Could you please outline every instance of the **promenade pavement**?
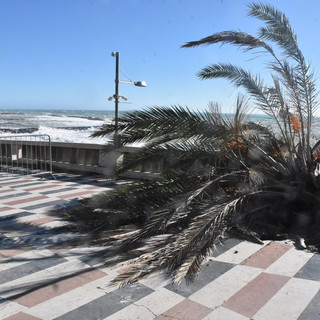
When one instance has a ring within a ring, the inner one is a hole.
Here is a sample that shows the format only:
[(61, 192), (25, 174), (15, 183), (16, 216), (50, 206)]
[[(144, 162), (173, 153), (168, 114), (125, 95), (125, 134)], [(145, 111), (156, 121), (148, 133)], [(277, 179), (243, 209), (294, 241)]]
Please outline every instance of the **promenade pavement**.
[(133, 320), (137, 319), (144, 320), (249, 320), (316, 320), (320, 319), (320, 254), (296, 250), (290, 242), (277, 242), (265, 241), (263, 245), (231, 239), (220, 245), (205, 265), (195, 282), (189, 285), (174, 285), (158, 276), (119, 289), (108, 285), (109, 280), (115, 276), (120, 270), (101, 266), (101, 261), (88, 259), (89, 254), (104, 249), (100, 247), (74, 247), (65, 245), (78, 236), (71, 233), (60, 233), (54, 228), (64, 223), (59, 216), (51, 214), (54, 208), (61, 212), (80, 198), (115, 188), (124, 181), (109, 181), (103, 178), (85, 176), (74, 174), (57, 174), (56, 179), (31, 176), (12, 177), (4, 175), (0, 177), (0, 319), (11, 320), (47, 320), (51, 319), (68, 320)]

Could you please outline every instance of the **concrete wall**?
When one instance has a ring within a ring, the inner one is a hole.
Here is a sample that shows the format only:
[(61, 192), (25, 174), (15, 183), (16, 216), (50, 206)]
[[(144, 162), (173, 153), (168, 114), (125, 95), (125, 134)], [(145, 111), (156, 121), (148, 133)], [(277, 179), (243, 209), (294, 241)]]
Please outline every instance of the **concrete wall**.
[[(141, 148), (133, 147), (122, 147), (115, 149), (112, 144), (108, 145), (92, 144), (66, 143), (52, 142), (52, 160), (53, 168), (58, 168), (64, 170), (70, 170), (84, 172), (92, 172), (101, 174), (108, 178), (116, 178), (116, 167), (118, 163), (122, 161), (126, 154), (138, 152)], [(121, 177), (128, 178), (139, 178), (144, 179), (153, 177), (160, 172), (161, 168), (160, 164), (148, 164), (122, 174)]]
[[(139, 152), (140, 148), (134, 147), (122, 147), (115, 149), (112, 144), (108, 145), (75, 143), (47, 142), (34, 140), (31, 142), (27, 140), (27, 135), (24, 141), (23, 138), (14, 141), (6, 139), (0, 139), (0, 159), (8, 158), (11, 162), (12, 156), (25, 159), (25, 163), (28, 161), (34, 162), (37, 149), (46, 150), (41, 152), (42, 160), (38, 155), (36, 161), (40, 161), (50, 162), (50, 145), (51, 147), (51, 155), (53, 172), (56, 169), (70, 171), (76, 171), (85, 173), (96, 173), (101, 174), (108, 178), (116, 178), (116, 165), (129, 153)], [(161, 171), (161, 164), (149, 163), (122, 174), (121, 177), (130, 178), (151, 178)]]

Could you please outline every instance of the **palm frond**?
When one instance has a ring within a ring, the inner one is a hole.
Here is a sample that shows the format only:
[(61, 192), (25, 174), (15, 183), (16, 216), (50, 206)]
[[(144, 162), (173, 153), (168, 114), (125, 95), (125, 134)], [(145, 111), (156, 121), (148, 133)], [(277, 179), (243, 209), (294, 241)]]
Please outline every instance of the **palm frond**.
[(231, 64), (225, 64), (221, 63), (211, 65), (204, 68), (198, 73), (199, 78), (203, 79), (207, 79), (224, 78), (228, 79), (234, 84), (238, 87), (242, 86), (252, 95), (257, 99), (262, 108), (267, 110), (271, 108), (268, 101), (267, 96), (264, 94), (265, 86), (260, 78), (255, 76), (249, 72), (240, 67), (237, 67)]
[[(297, 38), (287, 18), (283, 13), (268, 5), (254, 3), (249, 6), (250, 8), (249, 15), (259, 18), (267, 23), (268, 27), (260, 29), (260, 38), (270, 40), (276, 42), (281, 47), (288, 58), (293, 58), (297, 63), (295, 70), (295, 75), (300, 88), (300, 93), (303, 103), (299, 106), (307, 111), (306, 139), (306, 143), (310, 143), (310, 131), (313, 115), (318, 105), (316, 101), (316, 94), (314, 82), (312, 74), (310, 74), (309, 66), (306, 64), (305, 59), (298, 45)], [(311, 159), (309, 153), (308, 155), (308, 163)]]
[(272, 48), (268, 44), (261, 40), (247, 33), (242, 32), (238, 31), (223, 31), (225, 32), (220, 32), (196, 41), (187, 42), (186, 44), (182, 45), (182, 49), (183, 48), (195, 47), (201, 45), (207, 45), (219, 43), (225, 44), (228, 43), (240, 46), (241, 47), (245, 47), (246, 50), (250, 50), (258, 48), (262, 48), (268, 51), (269, 53), (274, 54)]
[(96, 131), (91, 134), (90, 137), (95, 138), (100, 137), (104, 137), (108, 135), (113, 134), (115, 130), (115, 126), (113, 125), (107, 124), (103, 124), (102, 126), (97, 129), (96, 130)]
[(202, 210), (198, 210), (198, 214), (191, 220), (187, 228), (174, 236), (168, 235), (165, 241), (160, 244), (156, 242), (150, 245), (148, 243), (144, 248), (148, 247), (148, 252), (128, 262), (130, 265), (124, 272), (112, 280), (112, 284), (123, 286), (148, 276), (153, 273), (164, 272), (172, 274), (173, 282), (178, 283), (184, 278), (188, 281), (192, 281), (197, 274), (201, 270), (201, 265), (212, 251), (215, 244), (222, 240), (228, 227), (227, 220), (231, 220), (236, 208), (243, 200), (243, 197), (238, 199), (228, 200), (225, 203), (212, 206), (208, 206)]
[[(170, 139), (182, 137), (183, 138), (199, 134), (206, 136), (210, 136), (214, 128), (207, 122), (202, 113), (191, 112), (188, 108), (174, 105), (170, 107), (153, 107), (145, 110), (141, 110), (128, 113), (119, 118), (119, 132), (121, 133), (123, 143), (131, 143), (149, 140), (159, 138), (166, 136)], [(112, 132), (109, 127), (103, 125), (93, 136), (103, 136)]]
[(231, 64), (224, 64), (220, 63), (205, 67), (198, 75), (202, 79), (224, 78), (229, 79), (232, 83), (238, 87), (244, 87), (250, 95), (252, 95), (260, 109), (274, 118), (281, 132), (282, 136), (286, 136), (279, 122), (276, 114), (279, 107), (274, 99), (272, 99), (272, 95), (270, 95), (270, 90), (263, 83), (261, 79), (253, 75), (249, 72), (243, 69), (244, 68), (237, 67)]
[(267, 24), (267, 27), (260, 28), (260, 32), (259, 36), (263, 39), (270, 40), (278, 44), (284, 51), (287, 57), (293, 58), (300, 62), (302, 53), (298, 47), (297, 42), (297, 38), (291, 26), (289, 21), (285, 15), (281, 12), (277, 10), (272, 6), (260, 3), (253, 3), (249, 5), (249, 15), (257, 18), (263, 21)]
[(136, 217), (146, 218), (150, 210), (155, 210), (162, 206), (175, 197), (184, 193), (198, 183), (201, 183), (200, 178), (198, 176), (178, 170), (169, 170), (154, 179), (141, 182), (140, 181), (120, 187), (120, 188), (93, 196), (86, 205), (88, 209), (96, 208), (106, 209), (111, 212), (114, 210), (118, 210), (119, 212), (128, 210), (129, 214), (129, 217), (138, 218)]
[(196, 136), (186, 140), (184, 139), (175, 139), (168, 142), (160, 143), (157, 141), (151, 144), (148, 144), (141, 149), (138, 153), (132, 153), (127, 155), (117, 168), (117, 172), (121, 173), (147, 163), (163, 161), (166, 169), (171, 168), (183, 168), (187, 170), (191, 168), (196, 160), (200, 164), (201, 162), (203, 166), (215, 163), (218, 161), (224, 161), (226, 154), (225, 149), (221, 149), (221, 145), (224, 135), (222, 136), (213, 137), (210, 139)]
[[(200, 203), (202, 202), (203, 198), (211, 198), (216, 199), (213, 201), (220, 201), (222, 196), (218, 193), (213, 197), (211, 188), (216, 189), (215, 184), (223, 180), (234, 179), (235, 177), (244, 176), (245, 171), (241, 170), (236, 172), (227, 173), (224, 175), (219, 176), (214, 179), (205, 182), (201, 182), (201, 179), (196, 180), (193, 176), (193, 188), (189, 191), (174, 198), (174, 201), (168, 203), (157, 210), (150, 216), (141, 230), (124, 241), (124, 246), (131, 246), (142, 242), (149, 237), (161, 234), (171, 233), (168, 231), (174, 226), (181, 226), (191, 219), (193, 215), (193, 208), (188, 208), (192, 202), (202, 199)], [(200, 211), (194, 211), (198, 216)]]

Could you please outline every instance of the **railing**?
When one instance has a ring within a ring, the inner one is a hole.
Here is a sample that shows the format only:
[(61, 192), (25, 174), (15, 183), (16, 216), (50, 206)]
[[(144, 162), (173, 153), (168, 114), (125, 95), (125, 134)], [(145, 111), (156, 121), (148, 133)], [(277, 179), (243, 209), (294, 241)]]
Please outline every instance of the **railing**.
[[(116, 149), (111, 145), (73, 143), (51, 142), (49, 136), (45, 135), (23, 135), (18, 136), (0, 136), (0, 172), (26, 174), (34, 174), (47, 172), (52, 173), (52, 170), (59, 170), (101, 174), (108, 178), (116, 178), (116, 166), (121, 161), (129, 154), (139, 152), (140, 148), (136, 147), (123, 147)], [(136, 178), (140, 179), (151, 178), (158, 174), (162, 170), (163, 166), (162, 162), (156, 163), (153, 162), (145, 164), (120, 175), (124, 178)]]
[(49, 135), (19, 135), (15, 136), (0, 136), (0, 170), (2, 178), (4, 173), (8, 175), (14, 174), (23, 175), (46, 174), (44, 173), (52, 174), (52, 162), (51, 141)]

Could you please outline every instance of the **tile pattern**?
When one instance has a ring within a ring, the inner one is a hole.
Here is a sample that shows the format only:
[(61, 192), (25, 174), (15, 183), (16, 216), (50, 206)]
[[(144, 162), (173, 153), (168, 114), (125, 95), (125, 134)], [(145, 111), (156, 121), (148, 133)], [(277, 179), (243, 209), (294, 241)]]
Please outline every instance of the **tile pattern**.
[(60, 217), (52, 214), (52, 209), (57, 208), (62, 211), (77, 203), (77, 199), (115, 188), (126, 181), (109, 181), (101, 177), (92, 177), (73, 174), (58, 174), (55, 181), (53, 178), (0, 176), (0, 320), (45, 320), (56, 319), (115, 320), (148, 319), (209, 320), (266, 320), (270, 319), (293, 320), (314, 320), (320, 318), (320, 254), (296, 250), (289, 242), (275, 242), (265, 241), (263, 246), (231, 238), (217, 247), (213, 255), (205, 265), (194, 283), (175, 285), (160, 277), (154, 277), (120, 289), (108, 286), (108, 282), (119, 270), (100, 266), (98, 261), (88, 260), (88, 254), (104, 249), (100, 247), (72, 247), (63, 245), (76, 236), (70, 233), (60, 233), (54, 228), (65, 223)]

